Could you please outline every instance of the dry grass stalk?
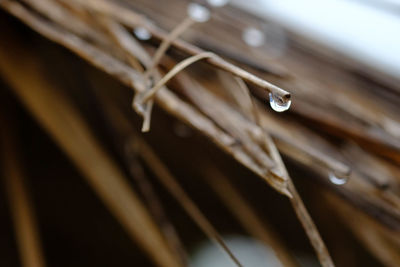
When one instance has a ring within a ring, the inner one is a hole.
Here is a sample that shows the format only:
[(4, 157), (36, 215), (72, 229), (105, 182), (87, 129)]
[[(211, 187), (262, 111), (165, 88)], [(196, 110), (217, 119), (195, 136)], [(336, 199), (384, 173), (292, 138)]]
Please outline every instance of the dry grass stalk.
[[(271, 156), (277, 164), (283, 174), (288, 180), (288, 188), (292, 196), (290, 200), (294, 209), (308, 236), (313, 246), (322, 265), (323, 266), (334, 266), (333, 262), (325, 245), (312, 219), (308, 213), (303, 202), (294, 185), (281, 158), (280, 154), (271, 137), (268, 135), (263, 136), (255, 131), (252, 132), (257, 134), (254, 138), (260, 140), (261, 147), (263, 146), (269, 151)], [(256, 125), (260, 126), (261, 121), (257, 108), (252, 100), (251, 96), (247, 87), (243, 82), (239, 80), (239, 87), (242, 92), (247, 95), (251, 107), (246, 108), (251, 110), (251, 114)]]
[[(156, 26), (143, 16), (130, 9), (124, 8), (117, 3), (112, 1), (102, 0), (92, 0), (88, 1), (76, 0), (72, 0), (78, 5), (80, 5), (88, 10), (95, 11), (109, 16), (115, 20), (123, 24), (132, 28), (139, 26), (146, 28), (152, 35), (160, 40), (164, 40), (168, 38), (166, 33), (161, 29)], [(265, 90), (276, 94), (284, 99), (290, 100), (290, 93), (246, 71), (226, 61), (220, 57), (216, 56), (207, 60), (208, 63), (217, 68), (219, 68), (243, 79)], [(203, 53), (203, 50), (180, 39), (176, 39), (171, 42), (171, 45), (192, 56)]]
[[(3, 8), (6, 8), (9, 12), (23, 21), (40, 33), (52, 40), (66, 47), (76, 53), (95, 66), (112, 75), (128, 86), (134, 85), (134, 89), (139, 91), (143, 90), (141, 75), (117, 59), (105, 53), (81, 39), (77, 36), (46, 24), (15, 2), (6, 2), (0, 3)], [(213, 122), (203, 116), (189, 105), (179, 99), (171, 92), (166, 90), (162, 90), (157, 94), (156, 99), (160, 106), (170, 113), (192, 126), (210, 138), (222, 149), (233, 156), (237, 160), (260, 176), (264, 176), (265, 171), (259, 168), (241, 147), (233, 146), (234, 139), (216, 127)], [(280, 193), (289, 194), (284, 189)]]
[[(170, 80), (176, 75), (183, 70), (192, 64), (198, 61), (215, 56), (212, 52), (205, 52), (204, 53), (193, 56), (186, 59), (180, 62), (165, 75), (152, 87), (150, 89), (144, 90), (136, 95), (133, 102), (133, 106), (137, 113), (141, 114), (144, 118), (144, 125), (141, 130), (144, 132), (149, 131), (150, 124), (151, 107), (153, 104), (153, 99), (156, 93)], [(143, 81), (147, 81), (145, 72)]]
[(287, 188), (286, 179), (282, 178), (282, 174), (275, 169), (275, 164), (268, 154), (260, 148), (242, 128), (240, 124), (235, 123), (239, 119), (235, 116), (236, 111), (233, 111), (234, 113), (228, 115), (228, 110), (225, 104), (219, 101), (200, 84), (189, 77), (187, 74), (182, 73), (176, 78), (182, 86), (181, 89), (188, 98), (203, 112), (210, 117), (222, 128), (242, 144), (245, 150), (258, 166), (262, 172), (262, 178), (263, 178), (278, 191), (287, 193), (286, 186)]
[[(343, 139), (352, 139), (375, 154), (382, 155), (399, 163), (399, 149), (400, 123), (398, 116), (397, 104), (400, 99), (398, 94), (399, 86), (395, 79), (378, 82), (388, 82), (392, 85), (388, 87), (380, 84), (373, 78), (379, 72), (375, 71), (367, 73), (369, 77), (365, 77), (365, 67), (356, 66), (357, 62), (347, 60), (347, 65), (338, 64), (337, 61), (345, 58), (331, 53), (328, 58), (322, 58), (319, 53), (324, 48), (323, 56), (330, 53), (329, 49), (311, 43), (291, 32), (284, 33), (290, 40), (289, 47), (283, 47), (283, 53), (278, 60), (273, 60), (274, 66), (290, 70), (290, 78), (284, 79), (278, 76), (269, 76), (273, 82), (287, 88), (296, 88), (295, 93), (296, 100), (291, 110), (328, 134), (337, 136)], [(239, 37), (241, 33), (246, 27), (262, 24), (266, 22), (229, 7), (220, 9), (208, 28), (192, 30), (192, 40), (204, 47), (212, 47), (215, 51), (222, 52), (229, 49), (230, 54), (242, 54), (247, 53), (246, 59), (250, 61), (263, 62), (268, 61), (268, 51), (266, 47), (256, 48), (249, 48)], [(167, 28), (171, 27), (177, 19), (175, 14), (171, 12), (166, 12), (159, 16), (153, 15), (161, 11), (154, 1), (135, 1), (131, 6), (139, 9), (146, 6), (144, 14), (149, 16), (157, 23)], [(183, 5), (178, 1), (171, 1), (170, 5), (181, 10)], [(364, 71), (362, 79), (358, 76), (360, 69)], [(312, 54), (304, 52), (304, 48), (310, 48)], [(265, 100), (265, 93), (261, 92), (260, 96)], [(335, 56), (335, 61), (329, 61)]]

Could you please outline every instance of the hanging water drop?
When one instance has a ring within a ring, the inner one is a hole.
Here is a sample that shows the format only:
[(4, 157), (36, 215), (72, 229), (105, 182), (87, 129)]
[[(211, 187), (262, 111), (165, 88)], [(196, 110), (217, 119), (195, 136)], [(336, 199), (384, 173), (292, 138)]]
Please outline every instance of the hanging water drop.
[(148, 40), (152, 37), (151, 33), (146, 29), (142, 27), (139, 26), (135, 28), (133, 32), (134, 32), (135, 36), (140, 40), (144, 40), (142, 41)]
[(197, 22), (201, 22), (200, 23), (208, 21), (210, 17), (210, 11), (205, 7), (201, 5), (195, 3), (191, 3), (188, 5), (187, 12), (190, 18)]
[(349, 175), (339, 175), (333, 172), (330, 172), (328, 176), (329, 176), (329, 180), (332, 181), (330, 182), (336, 185), (343, 185), (347, 183), (349, 179)]
[(228, 0), (207, 0), (208, 4), (214, 7), (221, 7), (225, 5), (230, 1)]
[(242, 36), (243, 41), (248, 45), (252, 47), (258, 47), (262, 46), (265, 42), (266, 38), (265, 39), (265, 34), (260, 30), (256, 28), (252, 27), (248, 27), (243, 31)]
[(269, 93), (269, 97), (270, 105), (273, 110), (277, 112), (281, 112), (285, 111), (289, 109), (291, 104), (291, 100), (290, 99), (286, 99), (273, 93)]

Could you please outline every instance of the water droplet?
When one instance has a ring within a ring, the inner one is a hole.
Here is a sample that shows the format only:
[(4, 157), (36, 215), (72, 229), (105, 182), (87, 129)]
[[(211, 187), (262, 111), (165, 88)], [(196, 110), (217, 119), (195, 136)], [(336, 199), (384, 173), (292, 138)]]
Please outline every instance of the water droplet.
[(337, 174), (334, 172), (330, 172), (328, 176), (329, 176), (329, 180), (332, 181), (330, 182), (336, 185), (343, 185), (347, 183), (349, 179), (349, 175), (342, 175)]
[(201, 5), (195, 3), (191, 3), (188, 5), (187, 12), (191, 19), (192, 19), (197, 22), (201, 22), (200, 23), (208, 21), (210, 17), (210, 10), (205, 7)]
[(269, 93), (269, 97), (270, 105), (273, 110), (277, 112), (281, 112), (285, 111), (289, 109), (291, 104), (291, 100), (289, 99), (285, 99), (282, 97), (272, 93)]
[(254, 47), (258, 47), (262, 46), (265, 42), (266, 38), (265, 39), (265, 34), (260, 30), (256, 28), (252, 27), (249, 27), (245, 29), (242, 34), (242, 38), (247, 45)]
[(221, 7), (225, 5), (230, 1), (228, 0), (207, 0), (208, 4), (215, 7)]
[(139, 26), (135, 28), (133, 32), (134, 32), (135, 36), (140, 40), (144, 40), (142, 41), (148, 40), (152, 37), (151, 33), (146, 29), (142, 27)]

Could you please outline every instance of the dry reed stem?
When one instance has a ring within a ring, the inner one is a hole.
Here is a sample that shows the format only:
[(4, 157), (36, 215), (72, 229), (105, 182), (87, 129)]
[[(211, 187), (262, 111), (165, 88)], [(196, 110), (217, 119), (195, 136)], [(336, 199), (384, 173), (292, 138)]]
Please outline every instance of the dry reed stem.
[[(351, 172), (351, 168), (349, 166), (330, 157), (324, 153), (322, 153), (312, 147), (308, 147), (300, 142), (296, 142), (296, 139), (288, 139), (281, 135), (274, 135), (280, 144), (278, 146), (280, 151), (282, 150), (296, 153), (301, 153), (309, 159), (313, 160), (318, 163), (327, 168), (335, 173), (340, 174), (344, 176), (349, 176)], [(253, 122), (258, 126), (260, 126), (262, 118), (266, 117), (260, 115), (260, 110), (251, 96), (250, 91), (246, 84), (240, 78), (236, 78), (239, 85), (239, 87), (243, 94), (245, 94), (247, 99), (249, 99), (247, 106), (248, 107), (244, 107), (247, 112), (249, 117), (252, 117)], [(262, 138), (258, 135), (258, 131), (252, 131), (253, 137), (257, 139), (262, 143)], [(241, 99), (236, 99), (237, 103)], [(235, 90), (230, 90), (228, 91), (232, 92)], [(272, 130), (273, 127), (268, 127)]]
[[(57, 1), (51, 0), (22, 0), (26, 3), (30, 5), (33, 9), (47, 17), (51, 20), (61, 25), (66, 29), (78, 35), (83, 36), (88, 39), (100, 45), (105, 47), (109, 47), (110, 43), (104, 35), (100, 33), (93, 27), (87, 24), (84, 20), (80, 19), (72, 12), (68, 10), (61, 5)], [(71, 6), (70, 4), (67, 6)]]
[[(316, 252), (320, 262), (324, 266), (334, 266), (333, 262), (325, 245), (318, 231), (306, 209), (303, 202), (294, 185), (289, 175), (278, 151), (274, 143), (268, 134), (266, 137), (259, 139), (270, 152), (272, 157), (281, 169), (281, 170), (288, 179), (289, 181), (289, 190), (293, 196), (290, 200), (292, 205), (310, 240)], [(254, 120), (258, 126), (261, 126), (260, 114), (258, 112), (257, 108), (252, 101), (250, 93), (247, 87), (243, 82), (239, 80), (240, 89), (246, 94), (250, 101), (252, 107), (249, 107), (252, 112)], [(335, 161), (326, 161), (326, 157), (324, 162), (331, 163)], [(260, 135), (255, 137), (260, 138)], [(341, 165), (338, 166), (342, 167)]]
[(120, 31), (123, 30), (119, 28), (122, 27), (116, 23), (115, 23), (108, 18), (106, 17), (102, 17), (102, 15), (98, 16), (97, 20), (101, 25), (112, 40), (123, 52), (130, 66), (138, 72), (143, 74), (144, 70), (144, 69), (142, 65), (141, 66), (140, 61), (135, 55), (134, 57), (132, 54), (125, 52), (130, 49), (129, 46), (129, 41), (125, 41), (127, 40), (121, 36)]
[[(156, 67), (168, 49), (172, 41), (176, 39), (186, 30), (192, 25), (196, 22), (189, 17), (187, 17), (172, 30), (168, 35), (161, 43), (154, 55), (149, 66), (144, 74), (144, 80), (146, 84), (148, 79), (153, 77), (152, 75)], [(150, 130), (150, 125), (151, 115), (153, 104), (153, 99), (150, 99), (145, 105), (144, 118), (144, 122), (142, 128), (142, 132), (146, 132)], [(137, 98), (140, 98), (139, 94)]]
[[(146, 79), (145, 69), (139, 64), (142, 63), (145, 67), (147, 71), (152, 65), (152, 60), (147, 54), (147, 53), (140, 45), (131, 35), (127, 34), (126, 30), (119, 24), (107, 17), (103, 16), (98, 19), (101, 24), (106, 28), (107, 32), (112, 38), (117, 45), (122, 49), (126, 57), (133, 60), (135, 65), (130, 64), (134, 67), (138, 65), (135, 69), (140, 73), (142, 73), (142, 84), (143, 90), (147, 90), (147, 85), (152, 79)], [(150, 126), (152, 109), (154, 103), (153, 98), (144, 105), (140, 105), (140, 109), (137, 110), (142, 116), (144, 120), (142, 127), (142, 132), (147, 132), (150, 130)], [(161, 79), (159, 74), (154, 68), (152, 73), (157, 72), (150, 77), (152, 78), (156, 76), (157, 80)], [(132, 107), (135, 109), (136, 98), (139, 97), (139, 92), (137, 92), (132, 102)]]
[[(140, 200), (138, 199), (118, 167), (101, 147), (77, 112), (64, 96), (59, 94), (59, 90), (53, 88), (47, 81), (45, 76), (38, 65), (39, 60), (20, 47), (17, 42), (13, 42), (13, 51), (19, 51), (12, 55), (7, 54), (8, 49), (4, 45), (0, 50), (0, 71), (4, 78), (12, 87), (25, 105), (76, 165), (103, 202), (124, 227), (132, 239), (138, 242), (143, 249), (147, 252), (154, 263), (160, 266), (171, 267), (180, 266), (179, 262), (168, 248), (158, 229), (147, 212)], [(18, 64), (23, 61), (23, 65)]]
[(313, 162), (325, 168), (329, 172), (337, 173), (338, 175), (341, 174), (344, 176), (349, 176), (352, 170), (349, 165), (342, 162), (330, 156), (322, 151), (303, 143), (296, 140), (287, 138), (283, 136), (275, 134), (272, 134), (273, 139), (274, 139), (277, 146), (282, 153), (296, 159), (300, 162), (306, 163)]
[[(296, 124), (291, 125), (286, 122), (273, 120), (268, 113), (262, 109), (257, 109), (262, 113), (260, 117), (263, 125), (268, 126), (268, 130), (273, 131), (273, 136), (280, 151), (309, 168), (319, 175), (317, 177), (326, 185), (355, 206), (374, 217), (379, 222), (392, 229), (399, 229), (399, 216), (398, 212), (399, 202), (399, 198), (396, 194), (396, 174), (400, 173), (398, 169), (388, 168), (386, 163), (386, 172), (381, 171), (375, 175), (381, 175), (392, 173), (392, 177), (385, 176), (386, 180), (390, 179), (393, 183), (393, 187), (383, 188), (377, 187), (374, 179), (365, 176), (365, 172), (373, 174), (384, 165), (378, 166), (370, 161), (364, 161), (363, 156), (358, 153), (350, 158), (346, 157), (346, 161), (352, 163), (352, 174), (349, 182), (344, 186), (339, 187), (332, 184), (328, 181), (327, 177), (328, 171), (333, 171), (337, 173), (348, 173), (349, 166), (342, 163), (331, 157), (335, 156), (342, 159), (338, 150), (320, 137)], [(358, 164), (363, 167), (363, 172), (357, 168)], [(352, 162), (356, 159), (358, 163), (355, 166)], [(368, 171), (371, 167), (375, 171)]]
[(192, 79), (185, 73), (181, 73), (177, 77), (177, 81), (182, 85), (181, 89), (188, 98), (203, 112), (212, 118), (218, 125), (229, 133), (238, 140), (252, 158), (259, 166), (263, 170), (263, 174), (262, 178), (268, 182), (273, 188), (290, 196), (287, 192), (287, 183), (280, 172), (276, 168), (276, 164), (264, 150), (256, 143), (252, 139), (244, 130), (243, 132), (242, 124), (237, 124), (232, 120), (237, 120), (236, 111), (232, 111), (232, 113), (228, 115), (226, 104), (221, 101), (219, 101), (209, 93), (207, 91), (202, 85)]
[(321, 237), (315, 225), (304, 204), (294, 185), (292, 180), (289, 175), (285, 167), (280, 155), (271, 138), (268, 136), (266, 139), (267, 143), (270, 148), (272, 152), (272, 156), (278, 164), (278, 165), (284, 173), (284, 174), (288, 179), (289, 190), (293, 197), (289, 199), (295, 211), (295, 212), (301, 223), (315, 251), (320, 262), (323, 267), (334, 267), (334, 264), (326, 247), (324, 242)]
[[(399, 149), (399, 143), (391, 136), (386, 136), (376, 130), (372, 133), (363, 127), (360, 129), (356, 129), (360, 127), (349, 127), (348, 123), (343, 124), (340, 120), (331, 120), (332, 118), (322, 115), (326, 112), (326, 108), (323, 110), (309, 107), (314, 107), (315, 105), (308, 103), (301, 103), (300, 99), (295, 103), (299, 103), (293, 107), (293, 112), (294, 111), (303, 116), (316, 122), (324, 127), (329, 127), (330, 134), (349, 137), (353, 138), (363, 145), (367, 146), (375, 152), (400, 162)], [(127, 25), (148, 24), (149, 22), (145, 17), (135, 13), (128, 16), (129, 11), (126, 11), (127, 14), (123, 15), (120, 19)], [(302, 87), (302, 89), (310, 91), (308, 88), (315, 88), (315, 85), (310, 87), (310, 84), (303, 81), (299, 81), (297, 78), (291, 82), (283, 82), (288, 86)], [(395, 129), (391, 126), (395, 120), (384, 117), (379, 121), (378, 125), (382, 124), (385, 129)], [(111, 7), (96, 7), (100, 9), (113, 9), (110, 13), (117, 12), (119, 9), (118, 4), (110, 3)], [(318, 103), (326, 103), (320, 99), (320, 96), (331, 92), (325, 90), (324, 94), (316, 94), (312, 91), (312, 95)], [(149, 28), (154, 28), (155, 32), (159, 31), (159, 35), (161, 40), (165, 38), (165, 33), (153, 25), (149, 24)], [(184, 47), (177, 48), (181, 51), (185, 51), (187, 49), (190, 51), (196, 51), (197, 47), (189, 45), (188, 48), (185, 43)], [(339, 103), (353, 101), (357, 102), (355, 98), (349, 95), (348, 100), (345, 96), (345, 101), (339, 101)], [(337, 99), (335, 95), (328, 94), (332, 96), (327, 99)], [(360, 111), (357, 110), (351, 114), (356, 116)], [(364, 110), (366, 112), (369, 107), (368, 104)], [(376, 124), (373, 122), (367, 122), (372, 125)], [(346, 105), (346, 107), (351, 107), (354, 105)], [(398, 136), (398, 130), (395, 131)], [(179, 44), (181, 40), (177, 40)], [(310, 69), (305, 68), (309, 71)]]
[(157, 82), (151, 89), (147, 91), (143, 91), (142, 95), (138, 98), (138, 105), (139, 105), (146, 102), (152, 98), (153, 98), (159, 89), (180, 72), (191, 65), (197, 62), (198, 61), (216, 56), (214, 53), (210, 52), (205, 52), (203, 53), (189, 57), (175, 65), (167, 74), (162, 77), (162, 79)]
[[(42, 21), (16, 2), (2, 1), (0, 6), (24, 22), (35, 30), (51, 40), (64, 46), (83, 58), (93, 65), (108, 73), (127, 85), (138, 91), (142, 90), (141, 75), (118, 60), (84, 41), (77, 36), (54, 27)], [(165, 90), (161, 90), (156, 97), (158, 104), (169, 113), (182, 120), (210, 138), (219, 147), (227, 153), (233, 156), (239, 162), (251, 170), (259, 176), (263, 177), (265, 171), (257, 166), (249, 156), (245, 150), (238, 146), (234, 146), (234, 139), (219, 129), (213, 122), (202, 115), (186, 103), (177, 98), (172, 92)], [(278, 191), (284, 194), (289, 195), (287, 191)]]
[(171, 44), (171, 42), (178, 38), (181, 34), (182, 34), (191, 26), (196, 23), (196, 22), (189, 17), (186, 17), (183, 21), (176, 26), (168, 35), (165, 39), (163, 39), (160, 45), (157, 49), (152, 59), (151, 65), (149, 67), (146, 71), (145, 74), (145, 79), (149, 78), (149, 76), (153, 73), (154, 69), (159, 63), (163, 56), (166, 52)]
[[(246, 155), (241, 153), (241, 149), (233, 147), (232, 148), (229, 143), (229, 147), (224, 146), (224, 148), (228, 150), (228, 152), (232, 154), (235, 158), (246, 164), (244, 165), (250, 164), (249, 160)], [(162, 107), (164, 103), (165, 104), (170, 104), (169, 107), (179, 108), (174, 102), (164, 98), (162, 102), (159, 102)], [(133, 82), (136, 86), (139, 91), (143, 91), (143, 83), (140, 82), (140, 78), (136, 78)], [(252, 169), (256, 171), (259, 175), (264, 176), (265, 170), (261, 169), (257, 170), (253, 164)], [(179, 116), (187, 116), (191, 113), (189, 109), (184, 110), (186, 111), (179, 112)], [(192, 116), (191, 115), (192, 119), (188, 121), (190, 125), (191, 124), (199, 119), (199, 117)], [(139, 52), (139, 45), (134, 45), (136, 51), (129, 51), (132, 52)], [(125, 34), (124, 39), (126, 42), (131, 39)], [(279, 180), (279, 174), (273, 173), (273, 176)], [(180, 107), (184, 108), (185, 106), (184, 102), (180, 102)], [(115, 62), (113, 65), (114, 68), (121, 67), (116, 65), (119, 62)], [(146, 52), (141, 48), (140, 54), (144, 55)], [(288, 192), (284, 190), (279, 191), (284, 194), (287, 194)], [(264, 159), (263, 164), (267, 163), (269, 159)], [(126, 72), (126, 70), (120, 70), (117, 72)], [(133, 43), (131, 43), (130, 48), (133, 47)], [(206, 125), (206, 123), (202, 123), (202, 126)], [(99, 54), (99, 51), (96, 51), (96, 54)], [(132, 76), (135, 76), (131, 70)], [(109, 57), (106, 61), (110, 61)], [(256, 149), (254, 146), (252, 150)], [(94, 64), (98, 64), (96, 61)], [(165, 94), (168, 92), (162, 92)], [(167, 111), (171, 111), (169, 108)], [(105, 65), (101, 67), (106, 67)], [(162, 94), (160, 92), (158, 95)], [(122, 32), (119, 33), (122, 35)], [(96, 56), (99, 57), (99, 55)], [(93, 58), (92, 61), (93, 63)]]
[[(47, 36), (51, 39), (62, 44), (87, 60), (96, 66), (100, 67), (109, 73), (120, 79), (124, 82), (130, 84), (136, 84), (135, 89), (142, 91), (143, 88), (139, 74), (113, 58), (75, 36), (67, 32), (62, 32), (61, 28), (56, 30), (49, 25), (43, 23), (16, 3), (7, 1), (3, 5), (12, 13), (35, 28), (38, 31)], [(171, 96), (167, 97), (170, 92), (161, 92), (157, 95), (163, 93), (164, 97), (162, 97), (163, 101), (159, 101), (160, 105), (178, 117), (183, 119), (191, 125), (195, 125), (198, 130), (212, 135), (212, 139), (226, 151), (234, 156), (238, 160), (261, 176), (264, 176), (265, 170), (259, 168), (251, 162), (251, 160), (242, 149), (236, 147), (232, 147), (233, 141), (229, 136), (226, 136), (221, 132), (212, 126), (212, 122), (209, 122), (198, 116), (191, 110), (189, 106), (181, 102), (177, 104), (178, 99), (174, 99)], [(281, 193), (289, 195), (284, 189)], [(274, 175), (279, 178), (279, 176)]]
[[(260, 124), (260, 116), (257, 110), (257, 108), (252, 97), (250, 93), (250, 91), (246, 84), (241, 78), (237, 77), (235, 77), (236, 82), (238, 83), (239, 87), (248, 100), (247, 107), (244, 108), (247, 109), (249, 113), (248, 114), (251, 119), (252, 117), (253, 122), (257, 125), (259, 126)], [(237, 98), (236, 101), (239, 101), (239, 98)]]
[[(124, 8), (117, 3), (105, 0), (69, 0), (87, 9), (96, 11), (107, 15), (127, 26), (134, 28), (138, 26), (141, 26), (147, 29), (153, 36), (163, 40), (167, 38), (167, 33), (156, 26), (143, 16), (130, 9)], [(241, 78), (263, 89), (276, 94), (286, 100), (290, 100), (290, 93), (256, 76), (226, 61), (220, 57), (216, 56), (208, 59), (206, 62), (215, 67), (221, 69)], [(184, 41), (179, 39), (171, 41), (171, 45), (180, 50), (192, 56), (203, 53), (203, 50)]]
[(0, 141), (2, 149), (1, 153), (4, 165), (3, 165), (5, 184), (6, 189), (15, 230), (17, 242), (21, 260), (21, 265), (25, 267), (42, 267), (46, 266), (41, 244), (34, 211), (28, 189), (24, 183), (23, 167), (20, 162), (16, 141), (14, 136), (15, 132), (11, 132), (10, 128), (13, 128), (13, 123), (1, 117), (3, 128), (1, 132)]
[[(240, 123), (246, 128), (255, 141), (262, 143), (263, 136), (259, 134), (264, 131), (260, 125), (261, 123), (268, 128), (269, 133), (274, 139), (276, 145), (281, 152), (300, 162), (305, 163), (309, 161), (315, 162), (335, 173), (349, 175), (351, 171), (350, 166), (333, 158), (321, 148), (319, 150), (303, 142), (298, 138), (300, 134), (305, 135), (301, 128), (286, 127), (287, 123), (275, 120), (271, 120), (271, 115), (264, 109), (264, 105), (258, 105), (249, 93), (248, 87), (241, 79), (236, 77), (236, 82), (230, 77), (224, 73), (219, 72), (219, 78), (221, 81), (224, 89), (227, 87), (232, 89), (224, 91), (231, 93), (237, 103), (244, 112), (249, 121), (242, 119)], [(306, 132), (309, 139), (315, 139), (315, 136), (309, 136), (310, 132)], [(234, 114), (233, 108), (225, 113)], [(237, 88), (241, 90), (235, 90), (231, 88)], [(248, 101), (244, 100), (245, 97)]]
[(231, 89), (232, 88), (242, 88), (242, 84), (240, 84), (245, 82), (238, 77), (234, 77), (225, 72), (221, 71), (217, 71), (218, 80), (221, 82), (221, 87), (230, 94), (235, 102), (238, 106), (240, 111), (242, 111), (244, 116), (248, 119), (254, 121), (255, 114), (253, 114), (254, 106), (251, 99), (248, 98), (248, 93), (243, 90)]

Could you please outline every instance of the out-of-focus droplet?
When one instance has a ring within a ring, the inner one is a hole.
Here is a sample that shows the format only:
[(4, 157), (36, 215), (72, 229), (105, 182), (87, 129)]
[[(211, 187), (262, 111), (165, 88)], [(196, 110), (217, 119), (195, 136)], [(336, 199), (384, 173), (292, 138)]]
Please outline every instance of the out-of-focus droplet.
[(143, 27), (137, 26), (139, 27), (136, 27), (133, 31), (135, 35), (139, 40), (144, 40), (142, 41), (149, 40), (152, 36), (151, 34), (148, 30)]
[(207, 0), (208, 4), (215, 7), (221, 7), (225, 5), (230, 1), (228, 0)]
[(197, 22), (201, 22), (200, 23), (208, 21), (210, 17), (210, 10), (205, 7), (201, 5), (195, 3), (191, 3), (188, 5), (187, 12), (191, 19), (192, 19)]
[(192, 134), (192, 130), (186, 125), (180, 122), (175, 122), (173, 126), (173, 130), (176, 135), (182, 138), (187, 138), (191, 136)]
[(349, 179), (349, 175), (339, 175), (333, 172), (331, 172), (328, 174), (330, 182), (336, 185), (343, 185), (347, 183)]
[(285, 99), (273, 93), (269, 93), (269, 99), (270, 105), (273, 110), (277, 112), (281, 112), (285, 111), (289, 109), (291, 104), (291, 100), (289, 99)]
[(265, 42), (265, 34), (260, 30), (256, 28), (252, 27), (248, 27), (243, 31), (242, 36), (243, 39), (246, 44), (253, 47), (258, 47), (262, 46)]

